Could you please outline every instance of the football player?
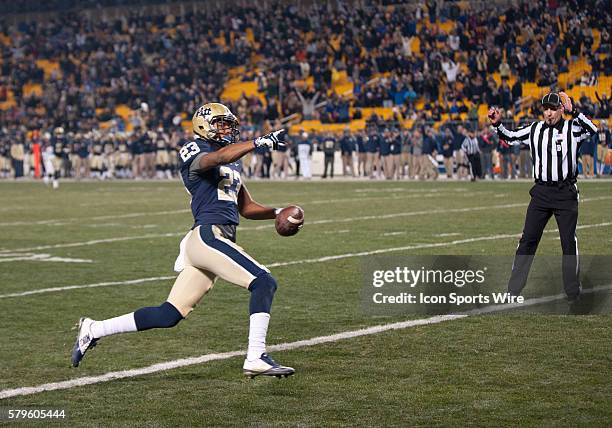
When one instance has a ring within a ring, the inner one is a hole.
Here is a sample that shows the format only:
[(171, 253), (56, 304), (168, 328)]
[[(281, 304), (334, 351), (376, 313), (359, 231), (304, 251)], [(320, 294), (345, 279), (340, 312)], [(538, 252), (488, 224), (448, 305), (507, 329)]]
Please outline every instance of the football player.
[(235, 243), (239, 214), (246, 218), (255, 220), (274, 219), (280, 210), (264, 206), (254, 201), (241, 180), (241, 159), (245, 154), (263, 147), (276, 150), (284, 143), (278, 138), (285, 130), (278, 130), (251, 141), (237, 142), (239, 134), (238, 120), (226, 106), (218, 103), (208, 103), (197, 110), (192, 120), (195, 139), (182, 146), (179, 152), (180, 174), (184, 185), (192, 197), (191, 206), (195, 224), (181, 242), (175, 269), (179, 274), (165, 302), (155, 307), (145, 307), (128, 314), (102, 321), (95, 321), (89, 318), (80, 318), (77, 338), (72, 352), (72, 365), (78, 366), (84, 355), (102, 337), (119, 333), (173, 327), (190, 313), (219, 277), (247, 289), (250, 293), (249, 311), (250, 320), (247, 355), (243, 365), (243, 373), (251, 378), (258, 375), (287, 376), (294, 374), (294, 369), (280, 365), (266, 354), (266, 339), (271, 307), (277, 284), (267, 268), (256, 261)]
[(59, 187), (59, 183), (56, 174), (54, 156), (54, 148), (48, 140), (50, 140), (50, 135), (45, 140), (42, 151), (42, 159), (44, 170), (43, 182), (47, 185), (52, 181), (54, 190)]

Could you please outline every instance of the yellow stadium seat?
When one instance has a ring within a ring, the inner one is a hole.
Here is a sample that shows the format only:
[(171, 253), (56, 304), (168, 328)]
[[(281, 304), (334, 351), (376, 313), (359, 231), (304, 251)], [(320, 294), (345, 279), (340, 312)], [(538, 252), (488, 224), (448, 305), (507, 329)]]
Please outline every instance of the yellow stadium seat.
[[(502, 79), (501, 78), (501, 74), (498, 72), (496, 72), (492, 74), (492, 76), (498, 86), (502, 85), (501, 84)], [(514, 83), (515, 83), (516, 79), (516, 77), (515, 77), (511, 74), (508, 80), (508, 84), (511, 88)]]
[(42, 85), (40, 84), (33, 84), (29, 83), (31, 84), (25, 84), (22, 89), (23, 89), (23, 95), (24, 97), (28, 97), (34, 94), (39, 97), (41, 97), (43, 92)]
[(246, 29), (246, 38), (251, 44), (255, 43), (255, 39), (254, 34), (252, 28), (250, 28), (250, 27)]
[(601, 40), (601, 36), (600, 31), (596, 29), (592, 29), (593, 37), (592, 53), (593, 52), (594, 52), (599, 48)]
[(289, 133), (293, 135), (299, 134), (302, 129), (308, 132), (323, 133), (329, 132), (337, 134), (341, 133), (347, 128), (352, 132), (360, 131), (365, 129), (365, 119), (355, 120), (348, 123), (340, 124), (324, 124), (317, 120), (312, 120), (302, 121), (301, 123), (293, 125), (289, 128)]
[(220, 36), (215, 38), (214, 40), (217, 45), (222, 46), (226, 46), (226, 44), (224, 34), (222, 31)]
[(339, 95), (344, 96), (352, 96), (354, 87), (352, 82), (346, 82), (342, 84), (336, 84), (334, 87), (334, 92)]
[(127, 122), (131, 113), (131, 109), (126, 105), (122, 104), (117, 106), (116, 105), (115, 112), (116, 114), (121, 117)]
[(416, 55), (421, 53), (420, 48), (420, 39), (416, 37), (412, 37), (411, 44), (411, 49), (412, 53)]
[(455, 26), (455, 22), (450, 20), (445, 21), (447, 22), (443, 22), (437, 21), (436, 25), (440, 28), (440, 30), (449, 35), (451, 31), (454, 30)]
[[(367, 118), (374, 114), (386, 120), (393, 118), (393, 108), (377, 107), (362, 107), (361, 110), (364, 118), (368, 119)], [(352, 117), (354, 109), (350, 108), (350, 114)]]
[(403, 121), (402, 124), (404, 128), (409, 129), (413, 127), (415, 121), (412, 119), (407, 119)]
[(14, 99), (8, 99), (5, 101), (0, 103), (0, 110), (6, 110), (12, 107), (15, 107), (16, 105)]
[(59, 63), (55, 61), (51, 61), (43, 59), (36, 61), (37, 66), (42, 69), (43, 69), (44, 73), (44, 79), (49, 80), (54, 72), (57, 77), (61, 77), (61, 71), (59, 67)]
[(243, 75), (246, 71), (246, 67), (244, 66), (236, 66), (238, 67), (233, 67), (229, 69), (228, 74), (230, 78), (231, 79), (238, 78)]
[(265, 103), (265, 95), (258, 91), (257, 82), (252, 81), (250, 82), (241, 82), (237, 80), (228, 82), (225, 87), (220, 98), (234, 101), (238, 100), (243, 94), (248, 97), (255, 96), (259, 97)]

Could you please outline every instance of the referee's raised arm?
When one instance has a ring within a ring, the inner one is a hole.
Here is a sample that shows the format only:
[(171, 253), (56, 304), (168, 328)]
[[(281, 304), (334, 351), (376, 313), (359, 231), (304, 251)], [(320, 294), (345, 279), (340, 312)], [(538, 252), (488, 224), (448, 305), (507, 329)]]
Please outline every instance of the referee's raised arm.
[(531, 128), (535, 123), (521, 127), (515, 130), (508, 130), (501, 122), (501, 112), (495, 107), (491, 107), (488, 112), (488, 116), (492, 126), (496, 128), (499, 138), (503, 140), (510, 145), (523, 144), (529, 144), (529, 139)]
[(563, 109), (565, 113), (571, 114), (572, 118), (572, 135), (578, 146), (582, 143), (582, 141), (589, 137), (597, 132), (597, 128), (589, 118), (588, 118), (574, 106), (573, 100), (564, 92), (559, 92), (559, 96)]

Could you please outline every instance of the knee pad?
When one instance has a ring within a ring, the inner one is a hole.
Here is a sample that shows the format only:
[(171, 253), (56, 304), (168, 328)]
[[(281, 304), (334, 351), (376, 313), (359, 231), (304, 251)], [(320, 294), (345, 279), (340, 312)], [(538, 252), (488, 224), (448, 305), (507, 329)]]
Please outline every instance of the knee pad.
[(135, 323), (138, 331), (154, 328), (168, 328), (173, 327), (179, 323), (183, 318), (181, 313), (169, 302), (164, 302), (163, 304), (157, 307), (144, 307), (134, 312)]
[(263, 312), (266, 313), (270, 313), (271, 306), (274, 294), (277, 288), (277, 282), (267, 271), (254, 279), (247, 289), (251, 292), (251, 296), (249, 306), (249, 313), (251, 314)]

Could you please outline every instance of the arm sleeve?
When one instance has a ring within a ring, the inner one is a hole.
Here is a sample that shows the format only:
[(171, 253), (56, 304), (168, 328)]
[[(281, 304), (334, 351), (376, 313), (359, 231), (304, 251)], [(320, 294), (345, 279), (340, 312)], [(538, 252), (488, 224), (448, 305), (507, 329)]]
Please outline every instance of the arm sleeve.
[(586, 117), (583, 113), (579, 113), (577, 117), (572, 121), (572, 134), (578, 144), (580, 144), (589, 137), (597, 132), (597, 128), (596, 127), (591, 120)]
[(180, 167), (181, 171), (188, 171), (189, 180), (193, 180), (198, 175), (199, 167), (199, 162), (202, 157), (212, 151), (212, 149), (210, 145), (200, 141), (190, 142), (183, 147), (179, 153)]
[(510, 130), (506, 129), (504, 125), (500, 124), (497, 128), (497, 134), (500, 139), (502, 139), (510, 145), (525, 144), (529, 143), (529, 139), (531, 128), (535, 123), (535, 122), (530, 125), (525, 126), (519, 128), (515, 130)]

